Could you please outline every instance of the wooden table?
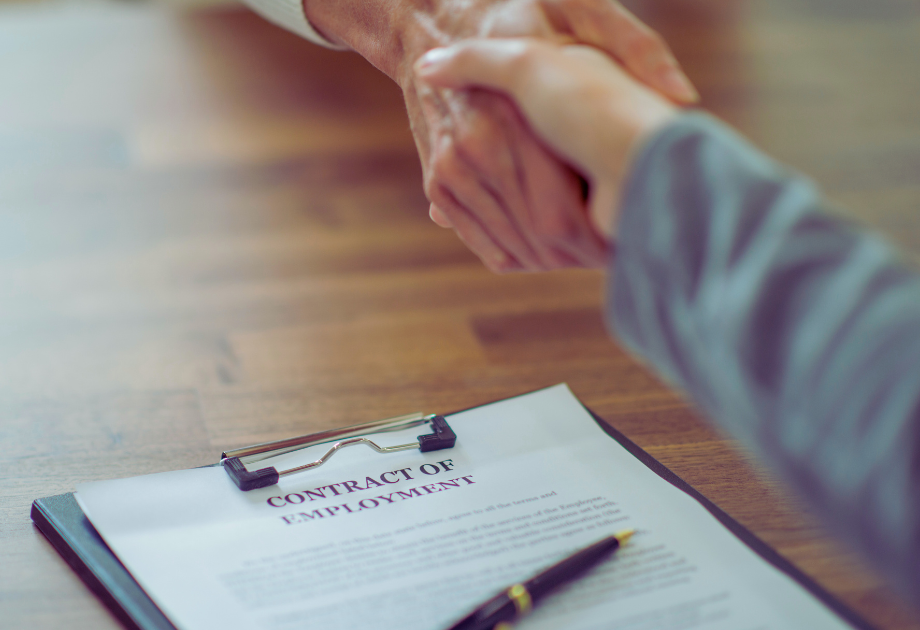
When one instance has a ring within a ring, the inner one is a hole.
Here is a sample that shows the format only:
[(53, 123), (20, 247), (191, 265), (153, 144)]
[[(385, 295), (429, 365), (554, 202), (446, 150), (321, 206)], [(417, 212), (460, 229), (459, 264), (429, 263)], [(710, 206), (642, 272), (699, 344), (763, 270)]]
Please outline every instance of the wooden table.
[[(29, 521), (29, 503), (36, 497), (71, 491), (76, 483), (212, 463), (224, 448), (417, 410), (453, 410), (565, 381), (582, 400), (864, 615), (885, 629), (920, 628), (915, 618), (874, 578), (826, 538), (799, 506), (694, 414), (691, 408), (607, 339), (599, 313), (601, 274), (581, 271), (499, 277), (487, 273), (453, 236), (428, 221), (417, 160), (398, 89), (359, 58), (310, 46), (237, 8), (185, 14), (143, 5), (56, 8), (37, 5), (0, 9), (0, 625), (6, 628), (101, 628), (118, 626)], [(920, 251), (920, 8), (907, 1), (767, 0), (758, 3), (672, 0), (637, 4), (635, 9), (670, 40), (710, 107), (776, 155), (812, 174), (837, 201), (915, 251)]]

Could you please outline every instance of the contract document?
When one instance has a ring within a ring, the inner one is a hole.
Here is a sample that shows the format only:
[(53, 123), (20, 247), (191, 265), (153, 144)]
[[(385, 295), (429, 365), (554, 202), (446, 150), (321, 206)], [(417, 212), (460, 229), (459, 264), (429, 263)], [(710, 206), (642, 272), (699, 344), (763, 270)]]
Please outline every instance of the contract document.
[[(564, 384), (446, 417), (458, 436), (455, 448), (426, 453), (415, 450), (383, 455), (361, 446), (342, 451), (318, 469), (282, 478), (278, 485), (242, 493), (219, 466), (79, 485), (78, 503), (107, 544), (175, 626), (188, 630), (220, 628), (438, 630), (451, 624), (484, 600), (603, 537), (625, 529), (638, 530), (627, 545), (585, 577), (559, 590), (517, 626), (522, 629), (723, 630), (835, 629), (852, 627), (794, 580), (742, 543), (695, 499), (664, 480), (603, 431)], [(329, 447), (327, 443), (258, 464), (287, 466), (313, 461)], [(418, 429), (373, 435), (380, 446), (400, 444), (420, 433)]]

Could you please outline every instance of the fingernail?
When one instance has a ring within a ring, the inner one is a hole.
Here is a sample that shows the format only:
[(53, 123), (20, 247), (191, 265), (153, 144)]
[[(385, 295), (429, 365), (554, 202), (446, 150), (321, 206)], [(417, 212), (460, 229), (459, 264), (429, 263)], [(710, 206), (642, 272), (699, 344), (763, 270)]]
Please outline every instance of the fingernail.
[(680, 70), (672, 66), (667, 66), (660, 73), (661, 80), (663, 85), (668, 92), (683, 101), (695, 103), (701, 99), (696, 89), (692, 84)]
[(435, 48), (430, 50), (420, 57), (416, 63), (416, 69), (420, 71), (430, 71), (435, 69), (441, 64), (449, 58), (449, 52), (444, 48)]
[(508, 266), (512, 262), (509, 256), (503, 252), (497, 251), (490, 256), (491, 262), (494, 267), (498, 269), (503, 269)]
[(506, 253), (501, 251), (496, 251), (489, 255), (485, 262), (487, 267), (494, 273), (501, 274), (512, 272), (521, 271), (526, 268), (513, 257)]

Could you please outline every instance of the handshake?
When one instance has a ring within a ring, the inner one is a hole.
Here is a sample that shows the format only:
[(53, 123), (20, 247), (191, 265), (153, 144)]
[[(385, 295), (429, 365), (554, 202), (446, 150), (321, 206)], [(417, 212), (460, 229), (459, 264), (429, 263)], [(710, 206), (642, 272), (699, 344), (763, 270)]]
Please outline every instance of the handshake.
[(332, 43), (354, 49), (397, 81), (402, 88), (421, 161), (432, 221), (450, 229), (494, 272), (539, 271), (570, 267), (602, 267), (606, 262), (609, 242), (614, 235), (619, 189), (632, 156), (642, 139), (675, 115), (676, 105), (693, 103), (699, 98), (661, 38), (612, 0), (306, 0), (305, 13), (313, 27)]

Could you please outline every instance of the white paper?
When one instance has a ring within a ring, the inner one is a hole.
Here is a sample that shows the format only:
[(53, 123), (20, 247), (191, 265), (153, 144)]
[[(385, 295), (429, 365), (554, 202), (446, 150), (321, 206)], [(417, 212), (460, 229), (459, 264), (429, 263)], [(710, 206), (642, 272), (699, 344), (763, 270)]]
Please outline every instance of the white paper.
[[(586, 577), (558, 591), (517, 627), (525, 630), (554, 628), (644, 630), (704, 628), (713, 630), (822, 629), (850, 627), (793, 581), (761, 558), (718, 523), (699, 503), (660, 478), (603, 432), (564, 384), (448, 417), (459, 438), (453, 450), (378, 454), (363, 446), (344, 449), (319, 469), (283, 478), (278, 486), (242, 493), (219, 466), (79, 485), (77, 500), (105, 541), (175, 625), (188, 630), (211, 628), (435, 630), (446, 627), (483, 600), (606, 535), (631, 527), (639, 531), (627, 545)], [(374, 436), (381, 446), (403, 443), (421, 433), (418, 429)], [(328, 444), (285, 456), (285, 463), (314, 461)]]

